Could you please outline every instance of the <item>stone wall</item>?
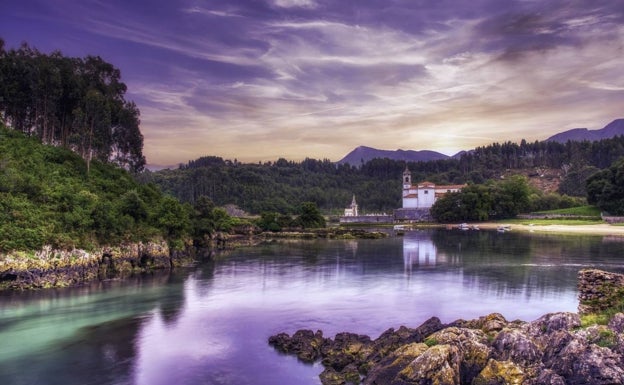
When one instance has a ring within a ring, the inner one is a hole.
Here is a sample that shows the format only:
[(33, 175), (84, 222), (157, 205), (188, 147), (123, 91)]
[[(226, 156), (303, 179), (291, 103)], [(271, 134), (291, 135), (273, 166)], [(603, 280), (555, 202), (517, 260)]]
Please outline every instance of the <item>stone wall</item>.
[(433, 221), (433, 217), (431, 216), (429, 208), (403, 208), (394, 210), (394, 220), (402, 222), (428, 222)]
[(621, 311), (624, 304), (624, 275), (593, 269), (580, 270), (578, 276), (579, 304), (579, 314), (584, 314), (599, 313), (611, 309), (615, 311)]
[(340, 216), (340, 223), (353, 223), (374, 224), (382, 224), (393, 223), (393, 217), (388, 215), (367, 215), (363, 216)]

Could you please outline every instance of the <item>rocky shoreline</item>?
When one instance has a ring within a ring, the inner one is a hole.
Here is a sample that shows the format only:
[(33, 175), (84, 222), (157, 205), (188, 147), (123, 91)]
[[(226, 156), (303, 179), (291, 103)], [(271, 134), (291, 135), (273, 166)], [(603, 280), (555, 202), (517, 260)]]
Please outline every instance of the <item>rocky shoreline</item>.
[(201, 247), (193, 246), (189, 239), (183, 250), (172, 251), (164, 240), (156, 240), (149, 242), (141, 242), (127, 243), (113, 247), (103, 247), (88, 251), (79, 249), (67, 250), (54, 249), (48, 246), (36, 252), (16, 252), (0, 255), (0, 290), (23, 290), (78, 286), (93, 282), (111, 279), (118, 279), (140, 274), (191, 266), (197, 262), (212, 258), (214, 253), (245, 246), (253, 246), (264, 243), (291, 240), (326, 238), (345, 239), (367, 238), (371, 239), (384, 238), (387, 234), (359, 229), (320, 229), (307, 232), (296, 231), (273, 233), (217, 234), (205, 242)]
[[(574, 313), (549, 313), (532, 322), (508, 321), (500, 314), (495, 313), (473, 320), (459, 320), (443, 325), (438, 318), (433, 317), (416, 328), (402, 326), (397, 330), (390, 328), (373, 341), (369, 336), (350, 333), (339, 333), (333, 339), (324, 337), (322, 331), (300, 330), (291, 335), (282, 333), (269, 337), (269, 344), (282, 353), (295, 355), (304, 362), (321, 362), (325, 369), (319, 376), (324, 385), (362, 384), (369, 385), (457, 385), (461, 384), (482, 385), (522, 384), (539, 385), (624, 384), (624, 313), (614, 313), (607, 325), (582, 326), (581, 315)], [(605, 286), (612, 288), (615, 274), (592, 270), (580, 271), (581, 309), (588, 309), (585, 299), (587, 292), (601, 292)], [(596, 302), (595, 295), (590, 301)]]
[(155, 270), (171, 269), (175, 266), (180, 266), (190, 262), (193, 258), (183, 253), (170, 253), (167, 244), (163, 242), (129, 243), (114, 247), (105, 247), (88, 252), (80, 249), (68, 250), (55, 250), (48, 246), (33, 254), (18, 252), (5, 255), (0, 260), (0, 290), (21, 290), (60, 287), (78, 286), (98, 280), (103, 280), (123, 277)]
[(323, 385), (361, 384), (370, 385), (419, 385), (432, 384), (445, 385), (468, 384), (478, 385), (529, 384), (573, 385), (580, 384), (624, 384), (624, 314), (618, 313), (608, 326), (593, 326), (583, 329), (577, 313), (551, 313), (531, 322), (507, 321), (501, 314), (491, 314), (472, 321), (459, 320), (445, 326), (435, 316), (416, 328), (401, 327), (397, 330), (390, 328), (374, 341), (369, 336), (350, 333), (339, 333), (333, 339), (324, 337), (322, 331), (300, 330), (290, 336), (284, 333), (269, 337), (269, 344), (281, 352), (295, 355), (301, 360), (307, 362), (321, 361), (325, 369), (319, 376)]

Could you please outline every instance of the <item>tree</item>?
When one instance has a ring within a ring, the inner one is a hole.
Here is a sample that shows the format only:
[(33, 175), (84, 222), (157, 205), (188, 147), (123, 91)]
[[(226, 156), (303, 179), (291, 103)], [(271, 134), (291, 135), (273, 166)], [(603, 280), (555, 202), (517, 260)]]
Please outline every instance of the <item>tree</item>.
[(612, 215), (624, 215), (624, 159), (620, 159), (612, 164), (608, 169), (598, 172), (587, 179), (587, 199), (588, 203), (596, 205), (601, 209)]
[(326, 223), (324, 218), (321, 213), (316, 204), (312, 202), (304, 202), (301, 206), (300, 211), (300, 215), (296, 219), (297, 224), (304, 228), (318, 228), (325, 227)]
[(3, 43), (0, 47), (0, 120), (14, 129), (38, 138), (44, 143), (66, 146), (77, 152), (89, 163), (93, 158), (117, 164), (131, 171), (141, 171), (146, 163), (142, 154), (143, 138), (139, 129), (139, 111), (134, 103), (125, 100), (126, 86), (121, 80), (120, 70), (95, 55), (84, 58), (67, 58), (57, 51), (48, 56), (24, 44), (18, 49), (5, 50)]

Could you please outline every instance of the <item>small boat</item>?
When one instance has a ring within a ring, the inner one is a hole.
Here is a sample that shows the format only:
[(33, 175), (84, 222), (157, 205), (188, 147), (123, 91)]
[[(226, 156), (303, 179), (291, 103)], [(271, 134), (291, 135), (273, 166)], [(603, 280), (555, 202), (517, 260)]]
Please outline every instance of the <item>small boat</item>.
[(410, 227), (405, 225), (395, 225), (394, 224), (393, 229), (396, 233), (396, 235), (404, 235), (405, 231), (410, 229)]
[(471, 228), (473, 230), (480, 230), (478, 226), (479, 225), (472, 225)]
[(511, 231), (511, 226), (509, 225), (500, 225), (502, 226), (498, 226), (497, 231), (500, 232), (504, 232)]
[(470, 227), (467, 223), (463, 223), (459, 225), (458, 224), (458, 229), (463, 230), (469, 230), (470, 228)]

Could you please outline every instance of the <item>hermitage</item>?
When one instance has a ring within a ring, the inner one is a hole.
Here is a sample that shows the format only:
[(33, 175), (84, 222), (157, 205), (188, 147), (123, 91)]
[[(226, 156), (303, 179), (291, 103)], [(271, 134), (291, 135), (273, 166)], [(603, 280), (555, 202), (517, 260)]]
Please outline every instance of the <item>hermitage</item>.
[(412, 184), (411, 173), (407, 167), (403, 173), (403, 181), (402, 204), (402, 209), (430, 209), (438, 198), (450, 192), (458, 192), (466, 185), (436, 185), (430, 182), (422, 182), (414, 185)]

